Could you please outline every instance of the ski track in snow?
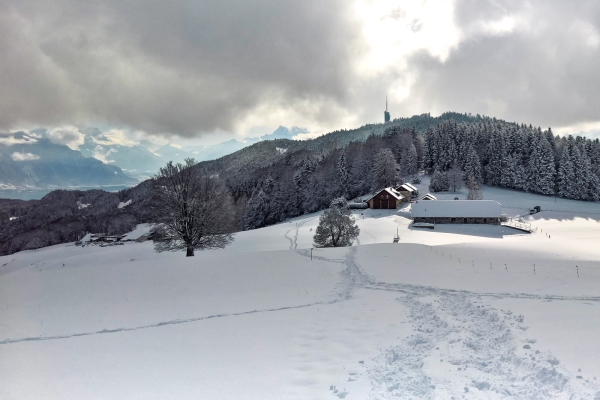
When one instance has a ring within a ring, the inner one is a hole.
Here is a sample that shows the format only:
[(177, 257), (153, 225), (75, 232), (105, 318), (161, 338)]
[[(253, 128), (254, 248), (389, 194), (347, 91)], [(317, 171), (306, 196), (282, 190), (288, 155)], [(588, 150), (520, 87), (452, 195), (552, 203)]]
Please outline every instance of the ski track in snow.
[(291, 229), (289, 230), (284, 234), (285, 238), (289, 240), (290, 244), (290, 245), (289, 249), (292, 250), (294, 249), (294, 242), (288, 235), (289, 232), (291, 232)]
[[(360, 274), (358, 267), (354, 262), (354, 255), (357, 249), (353, 248), (349, 253), (350, 255), (345, 260), (339, 259), (328, 259), (323, 257), (315, 256), (313, 258), (329, 262), (340, 263), (344, 263), (348, 266), (342, 273), (342, 281), (337, 285), (334, 299), (329, 301), (321, 301), (298, 305), (259, 310), (253, 310), (234, 313), (224, 313), (186, 319), (178, 319), (160, 322), (141, 326), (106, 329), (95, 331), (69, 334), (65, 335), (41, 336), (12, 339), (8, 339), (0, 341), (0, 345), (4, 345), (16, 343), (65, 339), (96, 335), (128, 332), (146, 329), (165, 327), (166, 326), (197, 322), (210, 319), (247, 315), (260, 313), (281, 311), (333, 304), (349, 299), (353, 290), (354, 290), (357, 282), (362, 279), (355, 276)], [(310, 250), (301, 250), (296, 252), (305, 257), (310, 257)]]
[(287, 236), (288, 230), (285, 235), (292, 244), (289, 249), (296, 250), (297, 248), (297, 243), (299, 232), (299, 228), (303, 226), (305, 223), (310, 221), (318, 217), (314, 217), (305, 220), (299, 223), (297, 223), (296, 228), (295, 235), (293, 241)]
[[(551, 352), (531, 347), (535, 340), (520, 341), (513, 330), (527, 330), (522, 316), (518, 316), (507, 310), (498, 310), (482, 304), (481, 299), (489, 296), (499, 298), (514, 297), (536, 299), (600, 301), (600, 297), (539, 296), (526, 294), (498, 293), (478, 293), (424, 286), (376, 282), (362, 271), (356, 260), (357, 247), (349, 247), (345, 259), (335, 259), (313, 254), (314, 259), (346, 265), (335, 288), (333, 300), (285, 307), (212, 315), (188, 319), (179, 319), (129, 328), (104, 329), (99, 331), (56, 336), (40, 336), (0, 341), (0, 345), (27, 342), (66, 339), (87, 336), (134, 331), (195, 322), (211, 319), (281, 311), (334, 304), (352, 298), (356, 290), (381, 290), (397, 292), (399, 296), (397, 300), (407, 308), (414, 333), (397, 344), (387, 348), (372, 358), (373, 364), (367, 367), (363, 379), (368, 379), (371, 387), (371, 399), (393, 399), (478, 398), (482, 395), (487, 398), (549, 399), (573, 399), (577, 398), (600, 399), (600, 385), (592, 381), (584, 380), (563, 368)], [(330, 394), (338, 398), (344, 398), (352, 394), (350, 383), (344, 382), (337, 386), (331, 385)], [(310, 258), (310, 250), (296, 250), (297, 254)], [(295, 248), (299, 224), (296, 229)]]

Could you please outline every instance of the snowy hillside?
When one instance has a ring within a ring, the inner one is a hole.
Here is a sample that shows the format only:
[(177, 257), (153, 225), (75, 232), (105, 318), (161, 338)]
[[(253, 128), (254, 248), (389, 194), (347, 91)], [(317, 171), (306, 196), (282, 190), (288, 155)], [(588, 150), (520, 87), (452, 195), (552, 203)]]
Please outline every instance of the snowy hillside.
[[(409, 227), (410, 209), (353, 211), (361, 231), (357, 245), (349, 248), (319, 249), (309, 250), (320, 213), (310, 214), (268, 227), (236, 234), (236, 241), (225, 250), (198, 252), (194, 258), (185, 258), (183, 253), (154, 253), (149, 242), (102, 248), (62, 245), (0, 257), (0, 399), (337, 399), (446, 398), (485, 399), (516, 398), (539, 399), (600, 398), (600, 347), (597, 340), (600, 329), (600, 210), (597, 204), (484, 187), (483, 198), (497, 200), (510, 217), (520, 216), (536, 230), (531, 235), (503, 226), (450, 225), (421, 230)], [(465, 198), (464, 192), (435, 195), (441, 199)], [(148, 228), (140, 225), (129, 237), (141, 236)], [(543, 212), (530, 216), (527, 211), (538, 204)], [(401, 243), (391, 243), (397, 231)]]

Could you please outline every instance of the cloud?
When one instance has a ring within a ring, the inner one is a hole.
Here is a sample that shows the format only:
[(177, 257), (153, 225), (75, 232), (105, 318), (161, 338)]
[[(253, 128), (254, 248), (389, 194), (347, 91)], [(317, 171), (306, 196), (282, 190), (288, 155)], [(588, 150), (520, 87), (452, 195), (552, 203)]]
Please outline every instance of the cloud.
[(295, 135), (291, 138), (294, 140), (298, 140), (302, 141), (305, 140), (309, 140), (314, 139), (323, 135), (325, 133), (301, 133), (296, 135)]
[(596, 72), (600, 61), (600, 2), (585, 0), (575, 3), (556, 0), (438, 0), (416, 1), (386, 0), (293, 0), (163, 1), (125, 2), (118, 0), (8, 0), (0, 2), (0, 83), (0, 130), (29, 126), (100, 125), (121, 128), (105, 139), (128, 144), (141, 139), (133, 133), (140, 130), (156, 137), (235, 134), (239, 137), (257, 127), (304, 126), (319, 132), (382, 121), (385, 95), (389, 94), (392, 117), (451, 111), (478, 113), (542, 125), (568, 126), (598, 121), (600, 78)]
[(596, 72), (600, 61), (600, 37), (598, 33), (600, 25), (600, 3), (591, 1), (573, 3), (558, 1), (484, 1), (466, 0), (457, 2), (454, 15), (456, 25), (461, 28), (461, 40), (443, 61), (421, 51), (410, 56), (409, 67), (416, 77), (410, 89), (410, 97), (401, 103), (402, 108), (411, 112), (426, 110), (436, 114), (446, 111), (479, 113), (519, 122), (531, 123), (544, 127), (573, 125), (600, 120), (598, 113), (600, 106), (600, 75)]
[[(348, 95), (345, 84), (350, 72), (354, 31), (344, 0), (273, 1), (255, 0), (209, 1), (182, 0), (175, 2), (152, 0), (141, 3), (112, 0), (47, 0), (43, 6), (32, 0), (5, 0), (0, 6), (0, 52), (4, 55), (0, 65), (0, 86), (4, 89), (0, 105), (0, 128), (30, 123), (53, 126), (65, 124), (81, 125), (96, 121), (133, 127), (152, 133), (168, 132), (189, 135), (217, 130), (236, 131), (257, 109), (294, 110), (296, 104), (342, 100)], [(293, 114), (305, 119), (331, 120), (336, 116), (318, 115), (319, 109), (299, 107)]]
[(15, 152), (11, 155), (12, 160), (17, 162), (22, 161), (29, 161), (36, 160), (40, 158), (39, 156), (31, 153), (27, 153)]
[(108, 145), (106, 146), (115, 145), (119, 145), (127, 147), (131, 147), (135, 146), (139, 143), (135, 140), (131, 140), (128, 136), (132, 136), (129, 132), (122, 130), (117, 129), (113, 129), (98, 135), (100, 136), (93, 137), (94, 142), (101, 145)]
[(84, 143), (85, 136), (81, 133), (77, 127), (67, 125), (49, 130), (47, 134), (48, 139), (52, 142), (58, 144), (66, 145), (72, 149), (77, 150), (79, 146)]
[(17, 144), (29, 144), (36, 143), (38, 139), (31, 137), (32, 135), (25, 134), (21, 134), (17, 133), (18, 134), (0, 134), (0, 146), (4, 146), (8, 147)]

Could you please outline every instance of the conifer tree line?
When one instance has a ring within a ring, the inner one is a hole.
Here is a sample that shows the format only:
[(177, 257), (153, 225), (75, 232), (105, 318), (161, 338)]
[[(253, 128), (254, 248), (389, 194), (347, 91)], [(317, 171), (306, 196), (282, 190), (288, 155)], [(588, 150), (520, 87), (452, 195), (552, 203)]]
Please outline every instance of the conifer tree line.
[(384, 135), (370, 136), (363, 142), (353, 142), (342, 148), (332, 148), (325, 152), (301, 151), (289, 154), (268, 168), (256, 171), (250, 179), (240, 177), (228, 178), (227, 182), (233, 195), (237, 210), (240, 228), (245, 230), (258, 228), (276, 223), (292, 217), (321, 210), (327, 208), (333, 199), (341, 197), (351, 200), (366, 193), (375, 192), (386, 187), (398, 185), (417, 173), (423, 156), (424, 137), (413, 128), (393, 126), (386, 129)]
[(344, 197), (350, 201), (359, 196), (409, 181), (421, 171), (430, 175), (447, 188), (459, 189), (458, 175), (470, 190), (470, 198), (481, 199), (480, 184), (503, 187), (529, 192), (580, 200), (595, 201), (600, 200), (600, 144), (598, 140), (555, 136), (550, 129), (543, 131), (539, 128), (483, 117), (464, 121), (445, 120), (418, 132), (415, 127), (388, 126), (383, 135), (373, 135), (361, 142), (352, 142), (341, 148), (332, 147), (320, 152), (304, 150), (287, 154), (269, 167), (227, 178), (227, 183), (235, 200), (239, 229), (254, 229), (280, 222), (286, 219), (327, 208), (333, 198)]
[(456, 165), (464, 172), (464, 181), (503, 187), (547, 195), (556, 195), (565, 198), (598, 202), (600, 198), (600, 143), (598, 139), (592, 140), (581, 137), (566, 137), (555, 136), (550, 129), (543, 131), (539, 128), (496, 120), (485, 120), (473, 123), (458, 123), (451, 121), (445, 121), (434, 127), (429, 127), (425, 133), (423, 167), (426, 173), (438, 176), (448, 174)]

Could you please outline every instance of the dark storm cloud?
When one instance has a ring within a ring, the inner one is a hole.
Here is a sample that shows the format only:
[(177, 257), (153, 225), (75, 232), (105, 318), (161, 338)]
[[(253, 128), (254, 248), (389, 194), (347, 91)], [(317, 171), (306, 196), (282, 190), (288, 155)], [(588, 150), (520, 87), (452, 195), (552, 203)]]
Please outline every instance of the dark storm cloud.
[[(419, 77), (411, 92), (410, 102), (425, 110), (482, 113), (520, 122), (530, 122), (544, 126), (563, 126), (588, 121), (600, 121), (600, 2), (594, 1), (475, 1), (459, 1), (454, 19), (463, 32), (464, 37), (444, 63), (423, 53), (415, 54), (411, 60), (411, 67)], [(495, 32), (491, 23), (504, 19), (514, 19), (514, 28), (509, 32)]]
[(274, 107), (285, 98), (289, 108), (297, 101), (328, 99), (343, 102), (347, 95), (346, 84), (349, 76), (351, 50), (355, 36), (342, 1), (296, 0), (181, 1), (49, 0), (44, 2), (21, 0), (6, 0), (0, 4), (0, 82), (0, 127), (5, 129), (28, 123), (44, 125), (73, 124), (95, 121), (127, 125), (152, 132), (172, 132), (186, 135), (218, 129), (230, 129), (257, 106), (272, 103)]

